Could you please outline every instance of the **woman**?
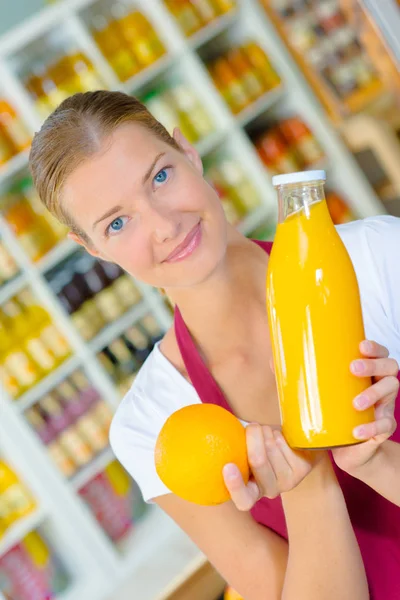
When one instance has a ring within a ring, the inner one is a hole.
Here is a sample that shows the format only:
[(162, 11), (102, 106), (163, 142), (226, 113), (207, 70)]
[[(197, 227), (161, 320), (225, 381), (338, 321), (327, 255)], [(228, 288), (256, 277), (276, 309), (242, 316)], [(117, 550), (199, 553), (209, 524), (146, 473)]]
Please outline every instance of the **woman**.
[[(111, 442), (116, 455), (140, 485), (145, 499), (157, 503), (187, 532), (226, 579), (245, 599), (346, 600), (393, 600), (400, 597), (400, 509), (383, 497), (389, 486), (375, 476), (374, 464), (386, 453), (382, 450), (395, 429), (394, 401), (398, 388), (396, 362), (379, 343), (365, 342), (361, 349), (365, 358), (351, 365), (355, 375), (374, 375), (377, 381), (356, 403), (359, 409), (375, 403), (377, 420), (357, 434), (365, 443), (336, 451), (335, 458), (342, 467), (359, 474), (365, 468), (375, 491), (331, 464), (327, 453), (314, 454), (312, 462), (306, 455), (290, 451), (279, 431), (279, 409), (273, 373), (264, 366), (272, 360), (265, 305), (265, 280), (269, 246), (249, 241), (227, 224), (218, 196), (203, 178), (201, 161), (196, 151), (177, 130), (172, 138), (138, 101), (118, 92), (93, 92), (70, 97), (50, 116), (34, 139), (30, 161), (35, 184), (44, 204), (73, 231), (70, 236), (94, 255), (117, 263), (139, 280), (165, 290), (177, 307), (174, 327), (170, 329), (145, 364), (117, 412), (111, 429)], [(233, 501), (217, 507), (201, 507), (176, 498), (160, 481), (154, 468), (154, 447), (158, 433), (168, 416), (183, 405), (210, 401), (226, 407), (247, 423), (247, 449), (254, 478), (246, 487), (233, 464), (225, 466), (224, 477)], [(354, 262), (360, 285), (368, 336), (388, 346), (393, 357), (400, 358), (399, 276), (394, 264), (400, 231), (398, 219), (385, 217), (343, 226), (340, 232)]]

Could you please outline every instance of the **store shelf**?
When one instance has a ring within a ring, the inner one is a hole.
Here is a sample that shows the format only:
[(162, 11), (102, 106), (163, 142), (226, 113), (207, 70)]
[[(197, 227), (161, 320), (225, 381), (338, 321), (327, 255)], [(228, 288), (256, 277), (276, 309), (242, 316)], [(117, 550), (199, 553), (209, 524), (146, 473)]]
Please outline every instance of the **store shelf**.
[(25, 275), (24, 276), (23, 272), (10, 281), (0, 286), (0, 306), (10, 298), (19, 292), (27, 282)]
[(142, 301), (127, 312), (117, 320), (104, 328), (95, 338), (89, 342), (89, 346), (92, 352), (96, 353), (100, 351), (113, 340), (124, 332), (129, 327), (145, 316), (149, 311), (148, 305)]
[(158, 59), (156, 62), (137, 74), (123, 84), (124, 91), (129, 94), (134, 94), (138, 90), (152, 81), (152, 80), (160, 75), (170, 68), (175, 58), (170, 54), (166, 54)]
[(215, 149), (219, 145), (222, 143), (227, 135), (226, 131), (217, 130), (212, 133), (205, 138), (195, 143), (195, 145), (201, 157), (203, 157)]
[(31, 406), (42, 397), (56, 386), (73, 372), (80, 365), (81, 361), (78, 356), (74, 355), (66, 360), (57, 368), (25, 393), (15, 400), (16, 405), (21, 412), (25, 410)]
[(67, 258), (77, 250), (79, 249), (79, 245), (69, 239), (65, 239), (57, 244), (54, 248), (49, 251), (42, 259), (35, 264), (40, 273), (44, 273), (54, 267)]
[(241, 111), (236, 117), (237, 124), (244, 127), (278, 102), (283, 97), (284, 89), (281, 85), (269, 91), (268, 91), (250, 105)]
[(164, 597), (166, 589), (173, 588), (177, 582), (182, 580), (182, 575), (193, 568), (193, 565), (206, 560), (204, 556), (186, 534), (164, 513), (157, 506), (153, 506), (148, 509), (148, 514), (136, 526), (130, 535), (118, 546), (123, 555), (121, 570), (121, 578), (125, 581), (110, 600), (129, 600), (133, 598), (140, 598), (140, 600), (155, 600)]
[(78, 491), (87, 483), (97, 475), (104, 470), (104, 469), (115, 457), (110, 447), (108, 447), (97, 456), (85, 467), (78, 472), (75, 476), (71, 478), (71, 485), (74, 490)]
[(4, 184), (10, 180), (22, 170), (28, 166), (29, 150), (27, 150), (19, 154), (18, 154), (5, 163), (4, 165), (0, 167), (0, 187), (4, 186)]
[(263, 203), (242, 220), (236, 228), (244, 234), (244, 235), (248, 235), (250, 233), (267, 218), (270, 217), (272, 218), (271, 212), (271, 207), (266, 206)]
[(6, 553), (21, 540), (22, 540), (24, 536), (40, 525), (46, 516), (46, 514), (42, 509), (37, 509), (32, 513), (13, 524), (7, 531), (3, 537), (0, 537), (0, 557)]
[(187, 39), (187, 43), (191, 48), (196, 49), (200, 47), (224, 31), (234, 23), (238, 15), (238, 10), (231, 10), (230, 12), (217, 18)]

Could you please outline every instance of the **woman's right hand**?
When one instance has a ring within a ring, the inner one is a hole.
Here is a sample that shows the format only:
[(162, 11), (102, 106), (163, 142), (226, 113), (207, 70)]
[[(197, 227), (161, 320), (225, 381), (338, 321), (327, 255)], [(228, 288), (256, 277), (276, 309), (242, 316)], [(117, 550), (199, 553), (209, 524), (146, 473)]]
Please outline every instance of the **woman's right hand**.
[(299, 484), (310, 472), (321, 453), (302, 452), (293, 450), (289, 447), (280, 430), (265, 425), (251, 424), (246, 427), (247, 452), (251, 471), (251, 476), (249, 482), (245, 484), (238, 468), (233, 464), (226, 464), (223, 470), (224, 481), (234, 503), (240, 511), (249, 511), (260, 498), (265, 497), (272, 499), (284, 492), (288, 492)]

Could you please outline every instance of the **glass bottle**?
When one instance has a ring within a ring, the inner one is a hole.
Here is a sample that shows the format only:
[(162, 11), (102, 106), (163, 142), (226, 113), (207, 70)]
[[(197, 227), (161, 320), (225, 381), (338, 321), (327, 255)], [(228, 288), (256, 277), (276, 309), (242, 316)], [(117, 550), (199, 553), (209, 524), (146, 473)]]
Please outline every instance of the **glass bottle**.
[(350, 257), (330, 217), (324, 194), (325, 171), (309, 171), (273, 177), (273, 183), (278, 192), (279, 218), (274, 244), (268, 264), (267, 285), (267, 304), (283, 432), (290, 446), (294, 448), (319, 449), (358, 443), (353, 434), (354, 427), (374, 420), (374, 410), (356, 411), (352, 401), (372, 383), (369, 377), (361, 378), (351, 374), (350, 363), (360, 356), (359, 344), (365, 338), (357, 279)]

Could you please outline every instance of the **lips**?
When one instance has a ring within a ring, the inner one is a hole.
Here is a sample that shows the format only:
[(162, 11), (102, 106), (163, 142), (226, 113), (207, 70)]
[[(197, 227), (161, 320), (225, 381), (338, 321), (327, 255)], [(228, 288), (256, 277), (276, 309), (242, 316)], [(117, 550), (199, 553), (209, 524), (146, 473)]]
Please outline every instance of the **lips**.
[(178, 261), (183, 260), (192, 254), (199, 244), (201, 239), (201, 227), (200, 222), (186, 235), (184, 240), (172, 251), (164, 261), (169, 263)]

